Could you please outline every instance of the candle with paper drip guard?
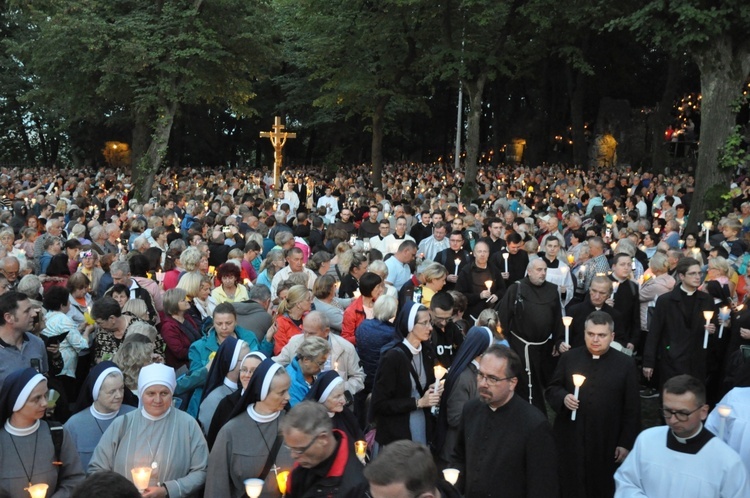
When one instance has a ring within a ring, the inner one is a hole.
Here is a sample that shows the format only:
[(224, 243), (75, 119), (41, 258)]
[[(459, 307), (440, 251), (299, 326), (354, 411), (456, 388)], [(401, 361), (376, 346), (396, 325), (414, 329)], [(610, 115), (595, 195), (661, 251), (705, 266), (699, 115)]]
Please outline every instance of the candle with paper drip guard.
[(433, 387), (434, 392), (437, 393), (440, 386), (440, 382), (447, 372), (447, 369), (442, 366), (438, 364), (434, 366), (435, 383)]
[(44, 483), (39, 483), (41, 484), (31, 485), (30, 484), (28, 488), (24, 488), (29, 492), (31, 498), (45, 498), (49, 487), (49, 485)]
[(459, 266), (461, 262), (462, 261), (458, 258), (454, 259), (455, 268), (454, 269), (454, 275), (458, 276), (457, 275), (459, 270)]
[(563, 322), (565, 327), (565, 342), (566, 344), (570, 344), (569, 336), (570, 330), (570, 325), (572, 324), (573, 318), (570, 316), (563, 316), (562, 319)]
[(367, 446), (367, 442), (363, 440), (355, 441), (355, 454), (363, 464), (365, 463)]
[(575, 258), (573, 254), (568, 254), (567, 256), (567, 260), (569, 264), (569, 265), (573, 265), (575, 261)]
[(460, 470), (453, 468), (447, 468), (442, 471), (443, 473), (444, 479), (452, 485), (455, 485), (457, 481), (460, 474)]
[(287, 481), (290, 471), (281, 471), (276, 474), (277, 485), (283, 497), (285, 495), (287, 487)]
[(710, 311), (705, 311), (704, 310), (703, 315), (706, 321), (705, 326), (704, 332), (704, 336), (703, 349), (707, 349), (708, 343), (709, 332), (708, 331), (708, 327), (710, 324), (710, 320), (713, 318), (714, 312), (709, 310)]
[(706, 244), (710, 243), (709, 242), (709, 234), (710, 230), (712, 227), (712, 222), (707, 220), (703, 222), (703, 227), (705, 228), (706, 234)]
[(509, 253), (506, 252), (501, 254), (504, 260), (504, 263), (505, 273), (507, 273), (509, 272), (508, 265)]
[(259, 498), (262, 491), (264, 485), (264, 481), (260, 479), (254, 478), (244, 480), (245, 491), (249, 498)]
[(148, 488), (151, 476), (152, 468), (150, 467), (139, 467), (131, 469), (131, 474), (133, 482), (136, 487), (141, 494)]
[(726, 322), (730, 317), (730, 308), (727, 306), (723, 306), (725, 307), (720, 308), (719, 318), (720, 322), (720, 326), (718, 336), (719, 339), (721, 339), (723, 334), (724, 327)]
[(723, 441), (726, 428), (726, 420), (731, 413), (732, 409), (728, 406), (724, 405), (718, 405), (716, 408), (720, 416), (720, 423), (719, 432), (718, 436)]
[(614, 300), (614, 297), (618, 290), (620, 283), (621, 282), (615, 281), (614, 281), (612, 285), (612, 297)]
[[(574, 393), (574, 397), (577, 401), (578, 399), (580, 388), (586, 379), (586, 377), (582, 375), (578, 374), (573, 374), (573, 381), (575, 388)], [(577, 410), (573, 410), (571, 414), (571, 420), (574, 421), (576, 420), (576, 416)]]
[[(491, 288), (493, 284), (493, 282), (492, 280), (488, 280), (484, 282), (488, 292), (491, 292)], [(488, 303), (491, 298), (491, 296), (486, 299), (486, 300)]]

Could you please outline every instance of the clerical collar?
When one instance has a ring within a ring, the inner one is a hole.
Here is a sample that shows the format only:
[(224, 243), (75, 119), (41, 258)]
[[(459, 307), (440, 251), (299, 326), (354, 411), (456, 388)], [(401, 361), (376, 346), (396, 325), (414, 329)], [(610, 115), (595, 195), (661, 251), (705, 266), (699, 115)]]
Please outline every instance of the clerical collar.
[(479, 364), (476, 360), (472, 360), (471, 363), (473, 365), (478, 369), (479, 368)]
[(681, 283), (680, 288), (680, 290), (689, 296), (692, 296), (696, 291), (689, 292), (685, 289), (683, 285)]
[(667, 447), (671, 450), (688, 454), (697, 454), (714, 436), (710, 431), (706, 430), (702, 423), (700, 429), (693, 435), (687, 438), (681, 438), (676, 436), (671, 429), (668, 429), (667, 434)]
[(411, 344), (407, 339), (404, 339), (403, 342), (414, 356), (418, 355), (422, 350), (422, 345), (420, 344), (419, 348), (414, 348)]
[(97, 410), (92, 404), (90, 410), (91, 415), (96, 419), (101, 420), (109, 420), (113, 419), (117, 416), (119, 411), (115, 411), (110, 413), (102, 413)]
[(4, 427), (6, 431), (11, 435), (20, 437), (27, 436), (33, 434), (37, 431), (40, 426), (40, 421), (36, 420), (30, 427), (26, 428), (17, 428), (11, 425), (9, 418), (5, 423)]
[(259, 423), (268, 423), (278, 418), (281, 412), (279, 411), (268, 415), (264, 415), (257, 412), (254, 408), (254, 404), (252, 404), (247, 407), (247, 412), (251, 419)]
[(151, 421), (158, 421), (163, 419), (168, 416), (171, 411), (171, 406), (170, 406), (165, 413), (157, 417), (148, 414), (144, 407), (141, 411), (144, 418), (145, 418)]
[(225, 386), (235, 391), (239, 388), (237, 382), (234, 382), (225, 377), (223, 383)]

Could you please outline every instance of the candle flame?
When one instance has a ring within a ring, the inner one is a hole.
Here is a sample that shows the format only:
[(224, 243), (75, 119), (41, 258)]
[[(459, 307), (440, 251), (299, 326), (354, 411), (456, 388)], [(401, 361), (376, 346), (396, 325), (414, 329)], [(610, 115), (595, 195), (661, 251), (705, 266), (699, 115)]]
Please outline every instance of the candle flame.
[(573, 382), (576, 387), (581, 387), (584, 382), (586, 379), (586, 377), (582, 375), (578, 374), (573, 374)]

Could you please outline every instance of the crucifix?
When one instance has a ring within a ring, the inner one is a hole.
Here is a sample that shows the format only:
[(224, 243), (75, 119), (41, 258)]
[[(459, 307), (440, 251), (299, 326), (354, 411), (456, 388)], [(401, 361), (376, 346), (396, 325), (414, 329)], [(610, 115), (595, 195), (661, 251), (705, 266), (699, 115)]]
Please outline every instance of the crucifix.
[(296, 138), (296, 133), (292, 133), (284, 131), (285, 126), (281, 124), (281, 118), (276, 115), (274, 124), (272, 127), (273, 131), (260, 133), (260, 138), (268, 138), (270, 139), (275, 151), (274, 156), (274, 188), (278, 190), (282, 188), (279, 182), (280, 171), (282, 164), (282, 150), (288, 138)]

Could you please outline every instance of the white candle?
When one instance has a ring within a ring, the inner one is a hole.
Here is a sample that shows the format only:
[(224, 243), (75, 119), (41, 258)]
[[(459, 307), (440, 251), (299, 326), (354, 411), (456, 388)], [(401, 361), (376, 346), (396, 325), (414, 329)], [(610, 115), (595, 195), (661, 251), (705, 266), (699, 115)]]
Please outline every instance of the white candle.
[(134, 484), (141, 494), (147, 488), (148, 488), (152, 470), (151, 467), (139, 467), (131, 469), (132, 480)]
[(724, 405), (718, 405), (717, 410), (720, 416), (719, 439), (724, 440), (724, 437), (727, 417), (731, 414), (731, 407)]
[(569, 335), (569, 330), (571, 323), (572, 325), (573, 318), (570, 316), (563, 316), (562, 319), (563, 322), (565, 327), (565, 342), (566, 344), (570, 344)]
[(244, 482), (246, 494), (247, 494), (249, 498), (259, 498), (262, 491), (264, 485), (264, 481), (256, 478), (246, 479)]
[(367, 442), (363, 440), (355, 441), (355, 454), (364, 465), (365, 462), (367, 446)]
[(706, 244), (710, 243), (709, 242), (709, 233), (712, 226), (712, 222), (707, 220), (708, 221), (704, 221), (703, 225), (705, 229), (706, 233)]
[(460, 470), (453, 468), (445, 468), (443, 472), (444, 479), (452, 485), (455, 485), (460, 474)]
[(29, 493), (31, 498), (45, 498), (49, 487), (49, 485), (44, 483), (39, 483), (41, 484), (31, 485), (26, 489)]
[[(491, 280), (487, 280), (486, 282), (485, 280), (485, 285), (489, 293), (490, 291), (491, 293), (491, 288), (493, 283)], [(491, 298), (491, 297), (492, 296), (488, 297), (486, 301), (488, 302)]]
[[(578, 401), (579, 392), (580, 388), (584, 382), (586, 378), (584, 375), (576, 374), (572, 375), (575, 388), (574, 393), (574, 398)], [(574, 421), (576, 420), (576, 416), (577, 410), (573, 410), (571, 416), (571, 420)]]
[(710, 321), (715, 313), (712, 311), (704, 311), (703, 314), (706, 321), (705, 325), (703, 349), (707, 349), (708, 343), (709, 332), (708, 331), (708, 326), (710, 325)]
[(719, 320), (720, 318), (720, 327), (718, 336), (720, 340), (723, 334), (723, 330), (725, 325), (725, 322), (729, 319), (730, 315), (730, 307), (725, 306), (720, 309)]
[(440, 385), (441, 380), (448, 371), (443, 366), (438, 364), (434, 366), (434, 373), (435, 377), (434, 392), (437, 393)]
[(164, 272), (163, 272), (160, 270), (156, 272), (156, 274), (157, 282), (161, 283), (164, 279)]
[(458, 276), (457, 275), (459, 270), (459, 266), (461, 261), (459, 258), (455, 258), (454, 261), (455, 268), (454, 269), (454, 275)]
[(503, 253), (502, 256), (504, 260), (505, 273), (508, 273), (509, 269), (508, 268), (508, 263), (509, 253), (505, 252), (507, 253)]

